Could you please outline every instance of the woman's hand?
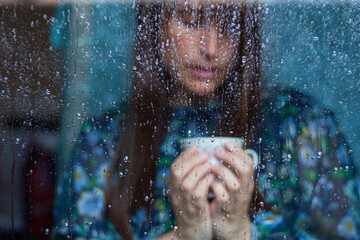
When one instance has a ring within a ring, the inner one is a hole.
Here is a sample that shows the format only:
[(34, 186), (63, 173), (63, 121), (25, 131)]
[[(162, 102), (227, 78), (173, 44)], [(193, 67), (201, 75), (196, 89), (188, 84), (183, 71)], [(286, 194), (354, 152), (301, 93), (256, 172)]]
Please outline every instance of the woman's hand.
[(251, 226), (249, 216), (249, 208), (253, 197), (254, 187), (254, 174), (252, 158), (240, 147), (230, 142), (222, 148), (215, 152), (215, 156), (224, 164), (221, 166), (212, 166), (212, 172), (222, 181), (213, 181), (211, 187), (213, 190), (215, 197), (214, 201), (211, 202), (211, 214), (214, 226), (215, 226), (214, 231), (215, 236), (222, 239), (251, 239)]
[(213, 239), (213, 231), (210, 210), (210, 203), (208, 202), (207, 195), (209, 186), (214, 179), (214, 175), (208, 174), (210, 170), (210, 164), (207, 160), (209, 155), (205, 153), (198, 153), (197, 147), (191, 147), (183, 152), (171, 165), (170, 180), (169, 186), (171, 202), (175, 215), (178, 229), (176, 230), (177, 236), (183, 239)]

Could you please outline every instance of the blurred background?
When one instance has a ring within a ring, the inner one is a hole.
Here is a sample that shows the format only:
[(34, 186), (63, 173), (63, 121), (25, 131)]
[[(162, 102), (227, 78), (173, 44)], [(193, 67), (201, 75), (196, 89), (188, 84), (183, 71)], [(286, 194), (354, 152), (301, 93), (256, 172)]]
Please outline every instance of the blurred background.
[[(106, 109), (127, 97), (128, 88), (131, 81), (132, 49), (135, 25), (134, 20), (134, 4), (130, 2), (84, 2), (61, 3), (49, 0), (37, 1), (14, 1), (0, 0), (0, 220), (0, 239), (48, 239), (51, 233), (53, 200), (56, 188), (56, 180), (64, 169), (65, 163), (69, 160), (72, 144), (76, 139), (81, 123), (89, 117), (98, 116)], [(264, 2), (263, 44), (264, 50), (263, 61), (265, 84), (270, 87), (291, 87), (296, 88), (319, 99), (322, 104), (334, 112), (350, 145), (358, 171), (360, 167), (360, 4), (354, 1), (318, 1), (314, 2), (296, 1)]]

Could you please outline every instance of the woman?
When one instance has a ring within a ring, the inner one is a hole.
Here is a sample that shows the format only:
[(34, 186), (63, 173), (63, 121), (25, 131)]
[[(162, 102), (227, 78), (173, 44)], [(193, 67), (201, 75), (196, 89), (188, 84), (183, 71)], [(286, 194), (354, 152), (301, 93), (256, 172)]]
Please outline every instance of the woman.
[[(107, 113), (105, 122), (90, 121), (84, 125), (76, 149), (74, 171), (64, 176), (65, 183), (61, 188), (60, 195), (58, 205), (56, 236), (69, 234), (87, 238), (118, 238), (133, 239), (158, 238), (171, 239), (217, 239), (286, 238), (358, 238), (355, 221), (358, 217), (355, 172), (350, 158), (347, 154), (347, 146), (328, 111), (320, 111), (311, 99), (293, 91), (280, 91), (269, 97), (260, 96), (261, 86), (259, 20), (261, 10), (256, 4), (234, 3), (219, 3), (215, 1), (176, 1), (163, 4), (149, 4), (139, 7), (138, 17), (139, 21), (135, 52), (134, 77), (129, 104), (117, 109), (117, 114)], [(252, 171), (252, 158), (230, 141), (214, 155), (223, 162), (222, 166), (213, 166), (208, 162), (209, 155), (199, 152), (196, 147), (184, 151), (179, 145), (179, 139), (188, 136), (233, 136), (245, 138), (245, 147), (256, 149), (261, 155), (261, 162), (256, 171)], [(211, 189), (215, 196), (214, 201), (208, 201), (207, 194)]]
[[(213, 134), (223, 136), (237, 136), (246, 137), (249, 146), (254, 138), (258, 109), (256, 104), (259, 100), (260, 84), (260, 76), (258, 62), (259, 49), (255, 19), (250, 19), (256, 14), (255, 9), (245, 11), (246, 4), (215, 4), (205, 1), (198, 6), (193, 2), (167, 2), (164, 7), (147, 9), (141, 15), (146, 19), (139, 26), (149, 26), (141, 32), (137, 42), (136, 71), (142, 73), (135, 78), (136, 94), (132, 94), (131, 108), (127, 120), (123, 137), (119, 142), (117, 151), (118, 157), (113, 163), (112, 170), (118, 171), (117, 167), (127, 155), (129, 159), (136, 159), (127, 164), (122, 164), (122, 169), (131, 171), (131, 177), (119, 181), (114, 187), (110, 186), (109, 203), (121, 207), (116, 210), (112, 209), (108, 213), (123, 234), (129, 232), (126, 222), (132, 209), (128, 209), (130, 204), (134, 209), (147, 203), (141, 200), (151, 195), (154, 190), (148, 183), (155, 180), (156, 166), (156, 159), (161, 156), (158, 151), (163, 135), (169, 135), (169, 131), (162, 127), (168, 125), (173, 108), (201, 105), (205, 106), (211, 103), (223, 102), (219, 121), (206, 125), (217, 125)], [(181, 190), (175, 187), (180, 182), (184, 182), (182, 187), (190, 189), (193, 181), (199, 181), (194, 193), (201, 191), (204, 196), (210, 179), (200, 177), (210, 170), (206, 160), (201, 162), (196, 152), (187, 151), (176, 160), (173, 165), (184, 163), (184, 168), (189, 168), (189, 173), (181, 168), (172, 167), (170, 186), (173, 207), (184, 214), (177, 217), (177, 221), (187, 222), (187, 211), (179, 206), (184, 204), (191, 208), (192, 200), (190, 191), (181, 194)], [(198, 223), (203, 227), (207, 226), (207, 233), (197, 233), (200, 238), (212, 239), (210, 218), (205, 222)], [(131, 199), (117, 198), (118, 194), (124, 196), (130, 187), (138, 202), (134, 203)], [(186, 238), (194, 238), (187, 229), (179, 228), (179, 233)], [(205, 204), (209, 209), (206, 197), (202, 196), (197, 202), (199, 208)], [(199, 175), (196, 179), (190, 178), (182, 178), (181, 175), (193, 175), (191, 171), (198, 171)], [(214, 192), (220, 194), (224, 190), (222, 185), (217, 183)], [(176, 203), (175, 195), (186, 195), (181, 203)], [(154, 55), (139, 55), (154, 48)], [(251, 202), (252, 190), (249, 190), (247, 202)], [(156, 69), (148, 74), (145, 68)], [(132, 127), (133, 122), (145, 124)], [(150, 36), (151, 40), (141, 40), (145, 36)], [(250, 59), (242, 63), (241, 57)], [(240, 29), (247, 29), (242, 36)], [(155, 12), (146, 15), (147, 10)], [(249, 206), (245, 206), (244, 213), (248, 210)], [(245, 20), (245, 12), (250, 15)], [(254, 102), (249, 101), (251, 97), (255, 98)], [(246, 225), (250, 227), (249, 218)], [(225, 167), (224, 171), (231, 171)], [(243, 108), (234, 106), (247, 106)], [(251, 232), (249, 227), (247, 233)], [(251, 175), (252, 171), (246, 174)]]

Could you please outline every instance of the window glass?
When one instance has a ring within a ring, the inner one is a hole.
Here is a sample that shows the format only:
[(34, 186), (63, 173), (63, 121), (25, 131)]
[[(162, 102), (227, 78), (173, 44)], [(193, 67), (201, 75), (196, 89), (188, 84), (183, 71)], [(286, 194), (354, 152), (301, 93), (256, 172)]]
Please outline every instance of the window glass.
[(128, 239), (185, 238), (222, 239), (243, 237), (247, 239), (291, 238), (358, 239), (360, 230), (359, 180), (360, 158), (360, 114), (360, 64), (360, 4), (356, 1), (222, 1), (214, 0), (62, 1), (52, 0), (0, 1), (0, 239)]

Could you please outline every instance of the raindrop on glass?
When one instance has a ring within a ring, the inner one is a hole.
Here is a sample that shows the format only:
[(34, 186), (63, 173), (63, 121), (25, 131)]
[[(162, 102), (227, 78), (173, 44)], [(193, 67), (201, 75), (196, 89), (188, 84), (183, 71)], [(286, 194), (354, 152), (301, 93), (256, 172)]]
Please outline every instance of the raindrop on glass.
[(215, 222), (213, 222), (213, 228), (216, 228), (217, 227), (217, 223)]

